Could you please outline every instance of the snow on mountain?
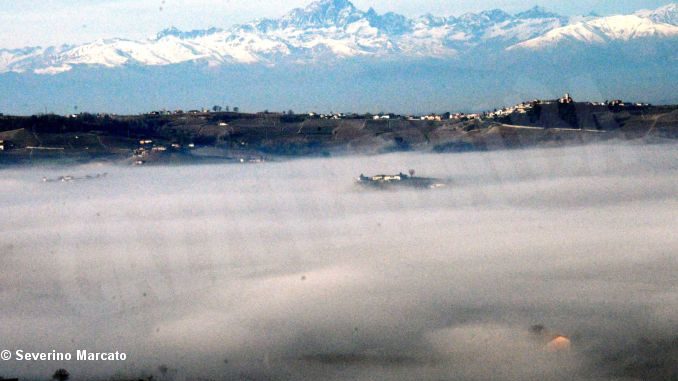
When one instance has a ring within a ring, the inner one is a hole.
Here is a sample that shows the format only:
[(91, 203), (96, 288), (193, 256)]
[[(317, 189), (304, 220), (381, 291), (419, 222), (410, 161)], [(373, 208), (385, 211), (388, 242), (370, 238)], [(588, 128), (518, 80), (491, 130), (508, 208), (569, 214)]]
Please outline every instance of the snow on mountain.
[(386, 13), (382, 15), (377, 14), (373, 8), (370, 8), (364, 17), (369, 21), (370, 25), (389, 35), (401, 35), (410, 32), (412, 29), (413, 21), (402, 15), (391, 12)]
[(528, 10), (517, 14), (514, 16), (519, 19), (535, 19), (556, 18), (561, 18), (563, 17), (555, 13), (548, 12), (545, 8), (538, 6), (536, 6)]
[(673, 25), (678, 27), (678, 3), (672, 3), (654, 10), (645, 10), (637, 12), (636, 15), (641, 17), (648, 18), (655, 22), (660, 23), (664, 23)]
[(482, 40), (495, 40), (497, 39), (514, 42), (527, 40), (543, 34), (551, 30), (562, 26), (568, 23), (563, 17), (554, 17), (532, 18), (526, 18), (512, 19), (487, 27), (482, 34)]
[(427, 15), (412, 19), (393, 13), (379, 14), (371, 8), (367, 12), (357, 9), (349, 0), (319, 0), (303, 8), (298, 8), (277, 19), (263, 19), (225, 29), (214, 28), (184, 32), (175, 28), (170, 28), (160, 32), (155, 38), (142, 41), (119, 39), (100, 40), (77, 46), (0, 50), (0, 72), (33, 72), (41, 74), (54, 74), (70, 70), (77, 65), (89, 65), (109, 68), (130, 65), (160, 66), (190, 62), (203, 62), (209, 65), (244, 64), (274, 65), (283, 62), (306, 63), (363, 56), (370, 57), (426, 57), (447, 58), (458, 57), (476, 50), (502, 51), (509, 47), (535, 49), (556, 45), (562, 41), (576, 41), (601, 44), (614, 40), (626, 40), (640, 38), (664, 38), (675, 36), (676, 27), (663, 22), (675, 23), (676, 4), (632, 16), (566, 18), (538, 7), (513, 15), (497, 9), (454, 17)]
[(584, 21), (551, 30), (542, 36), (522, 42), (508, 48), (508, 50), (521, 49), (540, 50), (557, 48), (564, 44), (603, 45), (613, 42), (621, 42), (644, 39), (653, 39), (658, 40), (673, 39), (678, 37), (678, 27), (672, 25), (654, 22), (653, 20), (635, 15), (620, 15), (614, 16), (597, 18), (589, 21)]
[(188, 39), (200, 37), (224, 31), (222, 29), (213, 27), (206, 30), (195, 30), (186, 32), (182, 31), (175, 27), (171, 27), (162, 31), (157, 34), (156, 39), (161, 39), (168, 36), (173, 36), (177, 37), (181, 39)]
[(479, 13), (467, 13), (457, 18), (453, 17), (438, 17), (431, 15), (426, 15), (414, 20), (410, 33), (401, 36), (394, 41), (404, 53), (412, 55), (441, 57), (448, 56), (456, 56), (462, 53), (479, 47), (500, 48), (541, 35), (552, 29), (568, 24), (567, 18), (544, 12), (538, 15), (534, 13), (532, 18), (529, 12), (543, 11), (540, 7), (514, 16), (499, 10), (492, 10)]
[(360, 20), (364, 17), (364, 13), (360, 11), (348, 0), (320, 0), (312, 3), (305, 8), (298, 8), (293, 10), (278, 21), (278, 26), (282, 28), (294, 27), (298, 28), (329, 27), (345, 27), (355, 22)]
[(27, 63), (41, 55), (44, 49), (37, 47), (29, 48), (9, 50), (0, 50), (0, 72), (8, 71), (24, 72), (20, 68), (22, 64)]

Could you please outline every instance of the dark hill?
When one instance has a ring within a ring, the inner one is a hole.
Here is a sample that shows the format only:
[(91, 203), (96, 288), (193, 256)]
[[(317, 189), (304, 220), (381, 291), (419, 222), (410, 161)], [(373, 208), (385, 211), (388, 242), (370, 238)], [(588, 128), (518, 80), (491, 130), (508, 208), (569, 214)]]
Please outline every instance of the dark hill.
[[(610, 106), (585, 103), (561, 104), (538, 104), (527, 113), (515, 113), (500, 118), (450, 119), (431, 121), (402, 117), (374, 120), (371, 115), (344, 116), (340, 119), (323, 119), (306, 115), (288, 115), (273, 113), (244, 114), (240, 113), (183, 113), (163, 115), (155, 114), (124, 116), (81, 114), (69, 117), (50, 115), (24, 117), (0, 116), (0, 138), (4, 145), (0, 155), (0, 163), (24, 162), (41, 158), (83, 161), (95, 159), (114, 159), (132, 158), (135, 151), (153, 153), (144, 156), (144, 162), (175, 160), (229, 159), (238, 160), (253, 157), (275, 157), (361, 153), (366, 154), (413, 150), (444, 152), (577, 144), (614, 139), (639, 139), (652, 142), (672, 140), (678, 138), (678, 106)], [(140, 146), (140, 140), (152, 140), (148, 145)]]

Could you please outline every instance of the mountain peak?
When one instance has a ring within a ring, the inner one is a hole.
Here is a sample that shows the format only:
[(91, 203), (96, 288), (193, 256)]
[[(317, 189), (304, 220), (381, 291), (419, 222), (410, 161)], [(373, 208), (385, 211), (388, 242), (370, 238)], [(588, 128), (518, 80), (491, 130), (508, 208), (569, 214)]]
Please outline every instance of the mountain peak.
[(548, 18), (560, 18), (561, 16), (555, 13), (547, 11), (544, 7), (538, 6), (534, 6), (534, 7), (526, 11), (516, 14), (515, 17), (521, 19), (527, 19)]
[(436, 16), (430, 13), (428, 13), (419, 17), (418, 20), (426, 25), (434, 27), (444, 25), (446, 21), (443, 17)]
[(493, 10), (488, 10), (477, 13), (466, 13), (460, 16), (458, 20), (468, 25), (481, 25), (494, 24), (509, 20), (512, 16), (500, 9), (491, 9)]
[(309, 11), (323, 10), (334, 9), (338, 10), (349, 9), (356, 9), (352, 2), (348, 0), (318, 0), (311, 3), (305, 9)]
[(293, 10), (282, 18), (283, 26), (311, 27), (336, 26), (342, 27), (362, 17), (364, 13), (360, 11), (348, 0), (319, 0), (310, 4), (304, 8), (298, 8)]
[(678, 3), (671, 3), (654, 10), (643, 10), (636, 13), (638, 16), (651, 19), (652, 20), (659, 23), (663, 23), (678, 26)]
[(208, 29), (202, 30), (183, 31), (174, 26), (160, 31), (156, 36), (156, 41), (169, 36), (173, 36), (182, 39), (190, 39), (204, 36), (216, 33), (223, 31), (222, 29), (213, 27)]
[(510, 18), (511, 17), (509, 14), (504, 11), (500, 9), (490, 9), (492, 10), (483, 11), (479, 13), (480, 16), (484, 16), (493, 21), (503, 21)]
[(507, 50), (523, 49), (532, 50), (569, 52), (574, 47), (585, 48), (590, 47), (605, 46), (611, 42), (628, 43), (642, 41), (647, 44), (660, 41), (671, 41), (678, 38), (678, 27), (664, 24), (658, 23), (649, 18), (641, 16), (637, 15), (616, 15), (585, 20), (554, 29), (539, 37), (511, 46)]

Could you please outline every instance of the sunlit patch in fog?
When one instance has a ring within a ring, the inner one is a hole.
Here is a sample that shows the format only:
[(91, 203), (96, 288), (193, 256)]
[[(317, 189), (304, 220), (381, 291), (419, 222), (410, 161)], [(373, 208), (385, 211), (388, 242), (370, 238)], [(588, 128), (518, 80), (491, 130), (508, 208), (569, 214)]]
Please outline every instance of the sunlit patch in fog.
[[(63, 366), (75, 379), (129, 379), (153, 375), (158, 379), (232, 379), (559, 380), (670, 379), (676, 375), (678, 301), (675, 224), (678, 149), (673, 145), (629, 146), (611, 145), (444, 155), (402, 154), (303, 160), (255, 165), (222, 165), (137, 168), (94, 164), (75, 167), (36, 167), (1, 170), (0, 276), (0, 335), (3, 347), (39, 351), (125, 351), (126, 362), (0, 363), (0, 376), (44, 379)], [(353, 183), (359, 173), (397, 173), (414, 167), (419, 175), (448, 180), (448, 187), (438, 189), (366, 189)], [(75, 181), (41, 181), (70, 175)]]

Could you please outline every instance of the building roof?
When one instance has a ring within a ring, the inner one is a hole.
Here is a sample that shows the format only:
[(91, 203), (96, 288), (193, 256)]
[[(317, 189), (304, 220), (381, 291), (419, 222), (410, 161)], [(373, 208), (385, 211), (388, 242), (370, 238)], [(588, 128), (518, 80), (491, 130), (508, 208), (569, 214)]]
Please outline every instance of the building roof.
[(555, 352), (568, 351), (571, 347), (571, 341), (568, 337), (561, 335), (556, 335), (546, 344), (545, 349), (549, 352)]

